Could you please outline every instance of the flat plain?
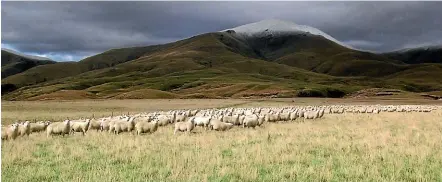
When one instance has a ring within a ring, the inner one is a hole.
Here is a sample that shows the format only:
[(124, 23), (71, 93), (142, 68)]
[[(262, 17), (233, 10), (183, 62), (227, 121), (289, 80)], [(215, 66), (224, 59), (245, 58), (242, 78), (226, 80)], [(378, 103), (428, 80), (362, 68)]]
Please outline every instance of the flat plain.
[[(327, 114), (321, 119), (309, 120), (298, 119), (294, 122), (265, 123), (262, 127), (251, 129), (236, 127), (226, 132), (208, 131), (198, 127), (191, 134), (181, 133), (173, 135), (173, 126), (160, 127), (157, 132), (141, 136), (125, 133), (117, 136), (106, 132), (89, 131), (84, 137), (79, 134), (62, 137), (47, 138), (44, 133), (33, 133), (28, 137), (22, 137), (9, 141), (2, 141), (1, 156), (1, 171), (2, 181), (234, 181), (442, 181), (442, 109), (428, 113), (382, 112), (378, 114), (358, 114), (354, 113), (334, 114)], [(217, 108), (230, 107), (277, 107), (301, 105), (356, 104), (422, 104), (441, 105), (441, 101), (423, 100), (301, 99), (226, 100), (217, 99), (211, 100), (186, 99), (168, 100), (92, 100), (70, 101), (34, 101), (2, 102), (2, 126), (18, 120), (60, 120), (68, 118), (95, 117), (175, 109)]]

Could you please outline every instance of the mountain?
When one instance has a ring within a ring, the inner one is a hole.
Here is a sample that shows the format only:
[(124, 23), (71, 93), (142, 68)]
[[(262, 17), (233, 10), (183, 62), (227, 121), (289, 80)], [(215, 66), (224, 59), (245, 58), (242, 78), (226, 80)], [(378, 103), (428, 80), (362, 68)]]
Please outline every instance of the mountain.
[(427, 46), (423, 47), (405, 49), (388, 53), (384, 53), (384, 55), (392, 59), (400, 60), (401, 61), (405, 63), (411, 64), (430, 63), (442, 63), (442, 46)]
[(35, 67), (2, 80), (2, 84), (14, 85), (17, 89), (1, 96), (4, 100), (41, 100), (45, 99), (98, 98), (178, 98), (275, 97), (309, 96), (330, 97), (340, 97), (359, 90), (376, 87), (394, 88), (417, 92), (442, 90), (442, 81), (439, 79), (442, 73), (442, 64), (408, 64), (384, 55), (356, 50), (339, 42), (319, 30), (286, 22), (273, 20), (264, 21), (216, 32), (203, 34), (179, 41), (161, 45), (115, 49), (84, 59), (78, 62), (59, 63)]
[(48, 58), (36, 56), (27, 55), (11, 50), (3, 48), (2, 49), (1, 53), (2, 79), (15, 74), (20, 73), (36, 66), (48, 64), (53, 64), (56, 62), (54, 61), (53, 61)]
[(340, 45), (348, 48), (353, 49), (353, 48), (337, 40), (331, 36), (320, 30), (313, 27), (308, 26), (304, 25), (299, 25), (292, 22), (284, 21), (276, 19), (266, 19), (266, 20), (239, 26), (231, 29), (223, 30), (226, 31), (235, 32), (237, 36), (247, 39), (247, 38), (262, 37), (273, 36), (296, 35), (308, 36), (312, 35), (321, 36), (336, 43)]

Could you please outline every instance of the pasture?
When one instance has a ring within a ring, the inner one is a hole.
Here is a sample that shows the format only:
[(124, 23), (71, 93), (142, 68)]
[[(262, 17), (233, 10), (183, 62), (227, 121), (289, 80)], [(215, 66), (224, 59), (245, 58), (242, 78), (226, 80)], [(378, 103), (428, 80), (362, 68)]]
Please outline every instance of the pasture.
[[(442, 108), (428, 112), (382, 112), (378, 114), (359, 113), (325, 114), (322, 118), (311, 120), (299, 119), (287, 122), (266, 123), (255, 129), (236, 126), (228, 131), (209, 131), (197, 126), (191, 133), (181, 133), (173, 134), (173, 124), (161, 127), (155, 133), (138, 136), (128, 132), (118, 135), (90, 130), (84, 137), (78, 133), (64, 137), (56, 136), (48, 138), (45, 133), (37, 133), (11, 140), (2, 141), (1, 152), (1, 181), (238, 181), (442, 181)], [(69, 118), (94, 117), (178, 109), (245, 107), (280, 107), (297, 105), (362, 104), (423, 104), (440, 105), (441, 101), (365, 100), (331, 99), (292, 99), (246, 100), (130, 100), (74, 101), (2, 102), (2, 126), (21, 120), (52, 120), (59, 121)]]

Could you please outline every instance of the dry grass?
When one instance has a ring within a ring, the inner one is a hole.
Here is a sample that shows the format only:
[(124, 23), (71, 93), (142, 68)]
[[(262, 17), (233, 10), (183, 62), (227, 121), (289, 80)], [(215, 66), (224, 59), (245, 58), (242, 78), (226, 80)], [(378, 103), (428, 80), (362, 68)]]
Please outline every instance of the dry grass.
[[(20, 138), (15, 141), (6, 141), (2, 143), (2, 181), (9, 181), (295, 181), (442, 181), (442, 110), (430, 113), (382, 113), (378, 115), (358, 114), (328, 115), (316, 121), (270, 124), (266, 123), (264, 127), (255, 129), (235, 128), (226, 132), (205, 131), (199, 127), (190, 135), (182, 134), (174, 136), (171, 126), (163, 127), (152, 135), (136, 136), (126, 133), (118, 136), (92, 131), (83, 137), (79, 134), (72, 136), (47, 138), (42, 134), (33, 134), (28, 138)], [(219, 103), (212, 102), (207, 104), (222, 106), (239, 104), (250, 105), (283, 105), (282, 101), (278, 102), (243, 103), (246, 101), (226, 101)], [(20, 111), (19, 107), (12, 107), (18, 103), (5, 103), (2, 118)], [(161, 105), (163, 107), (189, 107), (198, 105), (190, 104), (177, 105), (180, 101), (170, 101), (177, 103)], [(140, 106), (149, 107), (140, 101), (135, 101), (129, 108), (136, 109)], [(38, 108), (39, 102), (27, 106), (28, 111), (35, 114), (32, 108)], [(57, 103), (61, 109), (70, 107), (63, 104), (72, 102)], [(93, 102), (87, 101), (88, 105), (83, 107), (95, 108)], [(109, 107), (116, 107), (112, 103), (117, 101), (109, 101)]]
[(11, 101), (2, 101), (2, 124), (9, 124), (18, 120), (51, 120), (55, 121), (59, 120), (63, 120), (67, 118), (92, 117), (93, 115), (97, 117), (126, 114), (164, 110), (194, 108), (192, 109), (201, 108), (228, 107), (251, 102), (246, 100), (233, 100), (210, 99), (206, 100), (190, 99), (183, 100), (179, 99), (155, 99), (151, 100), (85, 100), (63, 101)]

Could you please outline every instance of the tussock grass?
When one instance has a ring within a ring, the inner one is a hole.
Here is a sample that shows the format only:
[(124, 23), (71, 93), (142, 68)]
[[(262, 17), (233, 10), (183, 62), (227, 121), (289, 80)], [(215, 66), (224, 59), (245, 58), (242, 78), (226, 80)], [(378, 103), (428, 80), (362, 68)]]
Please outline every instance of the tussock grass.
[[(274, 124), (266, 122), (263, 127), (255, 129), (245, 129), (236, 127), (226, 132), (207, 131), (197, 127), (191, 135), (180, 133), (174, 136), (172, 126), (160, 127), (156, 133), (140, 136), (125, 133), (118, 136), (94, 131), (89, 131), (85, 137), (78, 134), (72, 136), (47, 138), (44, 134), (32, 133), (29, 138), (25, 137), (12, 141), (2, 141), (2, 180), (7, 181), (295, 181), (440, 181), (442, 177), (442, 144), (440, 140), (442, 136), (442, 110), (429, 113), (382, 113), (378, 115), (362, 114), (325, 115), (324, 118), (313, 121)], [(258, 105), (268, 105), (264, 100), (253, 104)], [(16, 112), (8, 106), (9, 114)], [(134, 104), (130, 107), (137, 107), (141, 105)], [(35, 102), (35, 108), (41, 102)], [(162, 107), (173, 107), (166, 104)], [(211, 103), (221, 105), (225, 103)]]

